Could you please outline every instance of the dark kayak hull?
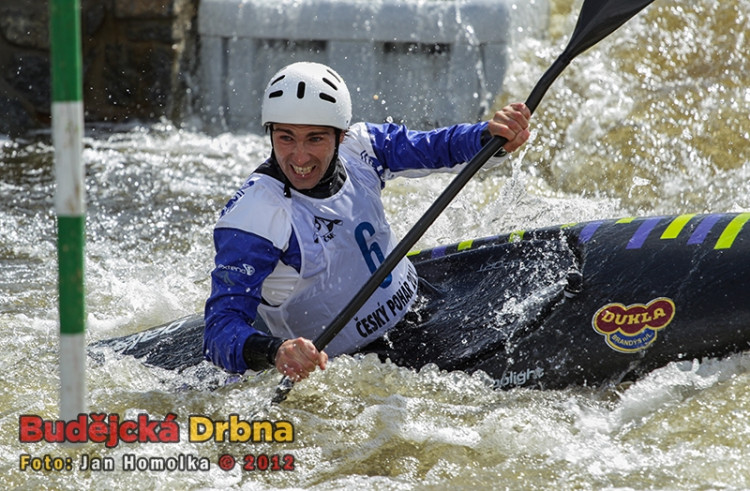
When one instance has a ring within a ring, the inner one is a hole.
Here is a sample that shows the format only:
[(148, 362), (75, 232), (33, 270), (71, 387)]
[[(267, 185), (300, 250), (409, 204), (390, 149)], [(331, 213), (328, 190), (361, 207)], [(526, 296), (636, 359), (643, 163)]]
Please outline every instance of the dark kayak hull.
[[(635, 378), (672, 361), (722, 356), (750, 348), (750, 233), (746, 225), (750, 213), (654, 217), (596, 221), (495, 236), (422, 251), (410, 256), (420, 275), (421, 306), (386, 337), (363, 349), (413, 369), (432, 363), (446, 370), (483, 371), (494, 378), (499, 388), (522, 387), (553, 389), (574, 386), (598, 386)], [(91, 349), (109, 348), (118, 353), (142, 358), (145, 363), (178, 371), (202, 362), (203, 319), (199, 314), (124, 337), (97, 342)]]

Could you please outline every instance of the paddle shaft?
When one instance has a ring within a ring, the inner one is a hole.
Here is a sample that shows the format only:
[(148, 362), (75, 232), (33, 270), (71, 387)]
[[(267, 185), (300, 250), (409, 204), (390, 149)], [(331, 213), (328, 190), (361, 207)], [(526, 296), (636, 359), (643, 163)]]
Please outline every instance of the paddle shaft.
[[(318, 351), (323, 350), (354, 316), (385, 279), (468, 182), (489, 159), (498, 152), (507, 141), (505, 138), (494, 136), (469, 162), (445, 189), (425, 213), (389, 254), (359, 291), (332, 322), (313, 342)], [(551, 85), (560, 74), (576, 56), (608, 35), (654, 0), (585, 0), (573, 35), (565, 50), (545, 72), (535, 86), (527, 99), (526, 104), (532, 114)], [(293, 386), (291, 379), (284, 377), (277, 388), (273, 402), (282, 402)]]
[[(508, 140), (506, 138), (494, 136), (469, 162), (465, 168), (456, 176), (419, 220), (388, 255), (360, 290), (334, 320), (313, 342), (317, 350), (323, 350), (354, 316), (398, 264), (403, 259), (439, 216), (471, 179), (489, 159), (499, 151)], [(525, 103), (532, 114), (546, 91), (552, 83), (570, 62), (559, 63), (560, 59), (547, 70), (540, 81), (545, 81), (544, 85), (537, 84), (535, 89)]]
[[(481, 167), (507, 143), (506, 138), (494, 136), (491, 140), (472, 158), (466, 166), (449, 184), (425, 213), (387, 256), (373, 274), (337, 317), (313, 342), (317, 350), (323, 350), (354, 316), (398, 264), (408, 253), (434, 222)], [(570, 60), (563, 60), (561, 55), (545, 73), (537, 84), (527, 100), (526, 104), (532, 114), (548, 88), (569, 63)]]
[[(471, 179), (488, 160), (499, 151), (508, 140), (502, 137), (494, 136), (469, 162), (466, 166), (449, 184), (425, 213), (387, 256), (373, 274), (337, 317), (313, 342), (317, 350), (323, 350), (357, 313), (379, 286), (398, 264), (403, 259), (439, 216)], [(571, 59), (566, 59), (560, 56), (541, 78), (525, 103), (532, 115), (536, 108), (549, 87), (569, 63)]]
[(313, 342), (318, 350), (322, 350), (354, 316), (385, 279), (412, 248), (453, 199), (488, 159), (500, 150), (507, 140), (495, 137), (482, 148), (470, 162), (466, 168), (462, 170), (424, 214), (389, 254), (364, 285), (335, 319)]

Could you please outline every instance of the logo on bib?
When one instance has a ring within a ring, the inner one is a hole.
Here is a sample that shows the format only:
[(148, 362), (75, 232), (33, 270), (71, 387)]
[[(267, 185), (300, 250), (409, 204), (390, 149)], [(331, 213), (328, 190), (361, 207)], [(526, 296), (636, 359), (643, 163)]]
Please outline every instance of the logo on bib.
[(329, 219), (316, 216), (314, 217), (315, 235), (314, 243), (318, 243), (321, 238), (325, 243), (331, 240), (335, 237), (334, 226), (343, 224), (341, 219)]

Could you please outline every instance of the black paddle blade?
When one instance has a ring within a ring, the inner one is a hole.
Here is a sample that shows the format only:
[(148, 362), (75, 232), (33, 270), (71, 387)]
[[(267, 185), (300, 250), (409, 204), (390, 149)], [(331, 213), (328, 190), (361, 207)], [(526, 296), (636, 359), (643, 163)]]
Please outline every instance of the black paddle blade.
[(565, 50), (571, 58), (576, 56), (592, 46), (610, 34), (650, 4), (654, 0), (632, 0), (628, 1), (618, 0), (585, 0), (576, 27), (569, 43)]
[(556, 78), (575, 57), (609, 35), (655, 0), (585, 0), (583, 5), (574, 31), (566, 48), (545, 73), (534, 88), (525, 103), (533, 113), (546, 92)]
[(286, 400), (287, 396), (294, 386), (294, 382), (288, 377), (284, 376), (281, 380), (277, 387), (273, 398), (271, 402), (274, 404), (278, 404)]

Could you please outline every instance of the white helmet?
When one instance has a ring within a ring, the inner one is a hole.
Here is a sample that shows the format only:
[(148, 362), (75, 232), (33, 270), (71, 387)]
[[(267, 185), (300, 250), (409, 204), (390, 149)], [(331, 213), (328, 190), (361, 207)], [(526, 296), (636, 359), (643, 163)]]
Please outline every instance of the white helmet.
[(350, 94), (343, 79), (330, 67), (318, 63), (306, 62), (298, 62), (287, 66), (276, 73), (272, 78), (264, 92), (262, 107), (262, 125), (277, 123), (329, 126), (343, 130), (348, 129), (352, 116), (352, 110)]

